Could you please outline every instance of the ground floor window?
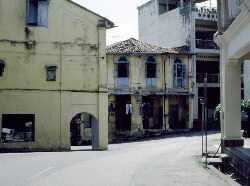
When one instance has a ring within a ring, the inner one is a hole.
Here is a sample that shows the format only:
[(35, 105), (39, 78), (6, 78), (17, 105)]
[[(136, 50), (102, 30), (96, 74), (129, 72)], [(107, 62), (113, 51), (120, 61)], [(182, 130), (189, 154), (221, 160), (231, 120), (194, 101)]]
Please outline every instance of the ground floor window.
[(33, 114), (3, 114), (2, 117), (2, 135), (1, 135), (3, 144), (4, 143), (8, 143), (25, 142), (30, 142), (34, 141), (35, 135), (35, 115)]

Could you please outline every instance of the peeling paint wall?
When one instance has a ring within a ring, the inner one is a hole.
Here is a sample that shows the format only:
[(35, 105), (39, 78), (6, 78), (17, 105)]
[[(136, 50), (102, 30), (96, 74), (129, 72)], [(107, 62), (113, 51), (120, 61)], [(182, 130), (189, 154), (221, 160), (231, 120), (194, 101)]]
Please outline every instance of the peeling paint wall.
[[(26, 27), (26, 0), (0, 0), (0, 59), (4, 60), (6, 64), (3, 76), (0, 79), (0, 113), (34, 113), (36, 118), (35, 123), (35, 142), (31, 144), (22, 144), (18, 143), (14, 144), (0, 144), (0, 148), (22, 148), (42, 150), (57, 150), (70, 148), (70, 121), (77, 114), (83, 112), (89, 113), (98, 119), (100, 127), (98, 133), (99, 141), (95, 148), (103, 149), (107, 149), (107, 130), (108, 116), (107, 112), (108, 102), (108, 98), (106, 90), (106, 56), (105, 52), (106, 38), (106, 29), (97, 27), (98, 23), (102, 18), (66, 0), (49, 0), (49, 21), (48, 28), (42, 27)], [(56, 77), (56, 81), (46, 81), (46, 65), (53, 65), (57, 66)]]
[[(142, 97), (147, 95), (147, 96), (160, 94), (162, 95), (158, 95), (158, 99), (161, 99), (162, 107), (164, 107), (164, 98), (163, 94), (165, 89), (164, 83), (166, 83), (166, 89), (174, 89), (173, 84), (173, 65), (176, 58), (178, 58), (186, 65), (187, 69), (187, 77), (188, 85), (187, 92), (191, 94), (193, 93), (193, 87), (192, 78), (194, 74), (194, 69), (192, 63), (192, 57), (187, 55), (176, 55), (172, 54), (168, 55), (158, 55), (160, 54), (151, 55), (155, 57), (157, 66), (157, 76), (157, 84), (156, 88), (146, 88), (146, 76), (145, 71), (146, 61), (149, 55), (144, 54), (138, 55), (113, 55), (107, 54), (107, 68), (108, 72), (107, 75), (108, 79), (109, 97), (109, 106), (116, 104), (115, 99), (117, 87), (116, 84), (117, 79), (116, 72), (116, 68), (117, 62), (121, 56), (125, 56), (129, 63), (129, 87), (124, 89), (119, 89), (119, 94), (123, 94), (127, 95), (130, 94), (131, 98), (131, 103), (133, 106), (133, 112), (131, 116), (131, 128), (130, 135), (134, 135), (138, 136), (143, 134), (143, 118), (141, 111)], [(116, 127), (116, 117), (115, 110), (111, 112), (111, 109), (109, 109), (109, 140), (111, 141), (115, 139)], [(165, 98), (165, 112), (166, 116), (163, 120), (165, 119), (164, 123), (163, 128), (169, 129), (169, 106), (173, 101), (177, 97), (171, 96)], [(187, 128), (193, 128), (193, 96), (186, 96), (189, 113), (190, 117), (187, 123)], [(166, 82), (164, 82), (164, 77), (166, 78)], [(146, 95), (144, 91), (148, 92)], [(164, 68), (164, 62), (165, 64), (165, 71)]]

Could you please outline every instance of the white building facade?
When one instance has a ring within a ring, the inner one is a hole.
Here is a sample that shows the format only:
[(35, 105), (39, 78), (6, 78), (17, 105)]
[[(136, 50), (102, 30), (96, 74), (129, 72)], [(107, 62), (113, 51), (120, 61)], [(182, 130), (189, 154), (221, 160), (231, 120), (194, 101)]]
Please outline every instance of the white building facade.
[[(216, 42), (220, 45), (221, 51), (221, 67), (222, 71), (221, 76), (221, 99), (223, 108), (221, 116), (222, 136), (223, 147), (242, 146), (244, 142), (242, 136), (241, 131), (241, 108), (240, 104), (241, 100), (241, 89), (240, 85), (241, 77), (241, 66), (242, 62), (250, 59), (250, 0), (218, 0), (219, 18), (219, 26), (218, 31), (215, 37)], [(245, 69), (245, 76), (248, 76), (249, 71)], [(245, 83), (245, 88), (250, 85)]]

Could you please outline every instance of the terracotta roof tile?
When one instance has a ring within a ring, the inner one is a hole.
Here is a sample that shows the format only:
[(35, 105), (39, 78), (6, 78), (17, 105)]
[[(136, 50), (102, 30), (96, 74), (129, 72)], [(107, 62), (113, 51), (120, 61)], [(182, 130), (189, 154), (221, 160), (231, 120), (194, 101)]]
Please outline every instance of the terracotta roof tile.
[(188, 48), (184, 46), (184, 47), (173, 48), (169, 49), (146, 43), (133, 38), (130, 38), (130, 39), (116, 43), (111, 45), (106, 48), (106, 53), (109, 54), (159, 54), (168, 53), (177, 54), (184, 53), (188, 54)]

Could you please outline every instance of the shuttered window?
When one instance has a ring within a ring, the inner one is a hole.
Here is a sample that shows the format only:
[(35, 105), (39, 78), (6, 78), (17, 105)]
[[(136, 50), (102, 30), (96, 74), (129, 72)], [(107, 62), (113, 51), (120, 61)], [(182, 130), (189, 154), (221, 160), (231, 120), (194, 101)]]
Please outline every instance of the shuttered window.
[(34, 26), (39, 26), (48, 27), (48, 0), (26, 0), (27, 2), (26, 17), (27, 25)]
[(182, 63), (180, 59), (176, 59), (174, 63), (174, 88), (186, 88), (187, 84), (187, 80), (186, 82), (187, 77), (185, 76), (187, 76), (186, 69), (186, 65)]

